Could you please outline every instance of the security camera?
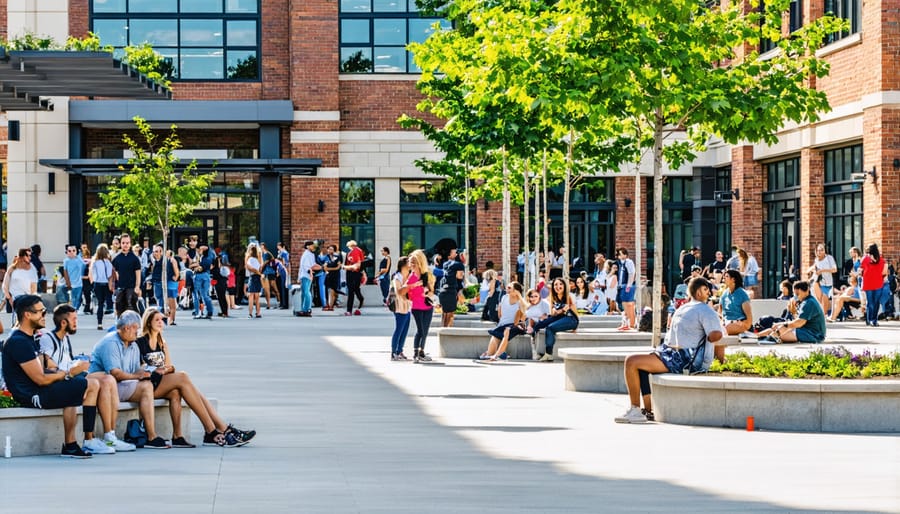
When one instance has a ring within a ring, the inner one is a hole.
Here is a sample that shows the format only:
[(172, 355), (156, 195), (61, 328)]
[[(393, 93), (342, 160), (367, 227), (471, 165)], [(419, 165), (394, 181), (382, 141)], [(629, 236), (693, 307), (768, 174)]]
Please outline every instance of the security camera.
[(866, 178), (868, 174), (867, 172), (855, 172), (851, 173), (851, 178), (853, 182), (865, 182)]

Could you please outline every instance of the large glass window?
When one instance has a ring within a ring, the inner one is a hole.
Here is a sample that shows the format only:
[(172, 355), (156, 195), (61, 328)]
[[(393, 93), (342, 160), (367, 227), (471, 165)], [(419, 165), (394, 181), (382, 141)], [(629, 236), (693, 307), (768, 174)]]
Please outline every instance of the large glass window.
[(158, 52), (170, 61), (173, 70), (171, 79), (180, 80), (259, 80), (260, 17), (259, 0), (91, 0), (91, 27), (103, 44), (112, 45), (117, 56), (121, 57), (125, 46), (148, 42)]
[[(693, 190), (692, 177), (673, 177), (665, 177), (662, 194), (663, 198), (663, 248), (660, 256), (663, 260), (663, 279), (669, 294), (673, 293), (676, 285), (682, 283), (679, 262), (680, 251), (693, 247)], [(654, 269), (654, 259), (658, 256), (654, 246), (653, 211), (652, 199), (654, 195), (652, 185), (648, 182), (645, 198), (648, 200), (646, 240), (647, 254), (647, 269)]]
[(862, 0), (826, 0), (824, 5), (826, 14), (831, 14), (837, 18), (842, 18), (849, 21), (849, 31), (838, 32), (828, 35), (827, 42), (833, 42), (839, 40), (853, 34), (859, 33), (861, 29), (862, 19)]
[[(825, 172), (825, 242), (827, 250), (835, 259), (839, 265), (849, 258), (849, 249), (854, 246), (863, 247), (863, 213), (861, 184), (852, 181), (851, 173), (862, 171), (862, 145), (854, 145), (824, 152)], [(847, 278), (842, 276), (842, 281)]]
[[(368, 258), (373, 254), (375, 242), (375, 205), (374, 180), (340, 180), (340, 208), (339, 212), (340, 232), (340, 250), (345, 250), (347, 241), (354, 240)], [(364, 263), (363, 268), (370, 277), (374, 277), (374, 260), (370, 258)]]
[[(407, 255), (415, 249), (422, 249), (430, 253), (438, 241), (446, 238), (453, 239), (460, 248), (465, 244), (465, 217), (464, 192), (462, 188), (457, 188), (442, 180), (411, 180), (400, 182), (400, 216), (401, 244), (400, 255)], [(470, 214), (469, 241), (471, 245), (476, 246), (474, 226), (475, 222), (475, 210), (470, 205)], [(469, 249), (469, 263), (475, 263), (475, 255), (473, 249)]]
[(446, 20), (435, 18), (421, 18), (413, 0), (340, 0), (340, 72), (345, 73), (416, 73), (420, 71), (413, 61), (411, 52), (406, 51), (406, 45), (411, 42), (423, 42), (435, 29), (434, 24), (439, 23), (442, 28), (449, 28), (450, 24)]
[(770, 163), (764, 165), (768, 187), (763, 196), (764, 207), (766, 211), (763, 239), (763, 258), (760, 264), (763, 270), (763, 292), (766, 297), (776, 297), (779, 291), (778, 285), (781, 281), (793, 275), (799, 277), (800, 255), (800, 166), (799, 157)]

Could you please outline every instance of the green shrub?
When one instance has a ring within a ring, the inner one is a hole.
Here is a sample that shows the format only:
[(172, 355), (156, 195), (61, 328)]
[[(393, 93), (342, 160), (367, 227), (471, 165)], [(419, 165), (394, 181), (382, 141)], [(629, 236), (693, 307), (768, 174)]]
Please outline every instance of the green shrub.
[(784, 377), (797, 379), (811, 377), (848, 378), (870, 378), (878, 376), (900, 376), (900, 354), (893, 354), (882, 356), (868, 350), (856, 355), (844, 347), (836, 348), (816, 350), (805, 356), (793, 358), (779, 355), (774, 352), (764, 355), (751, 356), (745, 352), (738, 352), (729, 356), (725, 363), (715, 360), (708, 370), (712, 373), (731, 373), (756, 375), (764, 377)]

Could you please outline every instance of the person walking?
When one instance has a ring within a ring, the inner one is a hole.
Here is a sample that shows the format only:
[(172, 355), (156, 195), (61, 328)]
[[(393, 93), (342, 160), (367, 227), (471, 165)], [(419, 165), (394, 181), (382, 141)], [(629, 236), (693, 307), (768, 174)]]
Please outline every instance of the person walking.
[(390, 255), (390, 251), (388, 247), (383, 247), (381, 252), (382, 254), (382, 259), (379, 265), (379, 269), (376, 275), (376, 280), (378, 283), (382, 293), (383, 304), (386, 305), (390, 287), (389, 274), (391, 268), (392, 260)]
[[(361, 315), (361, 308), (363, 304), (363, 297), (361, 291), (362, 269), (362, 265), (364, 258), (364, 254), (357, 244), (356, 240), (351, 240), (346, 243), (349, 250), (343, 266), (346, 272), (347, 291), (347, 306), (345, 316), (356, 315)], [(355, 311), (353, 310), (354, 298), (359, 298), (359, 306)]]
[(211, 271), (211, 277), (214, 277), (215, 282), (214, 286), (218, 303), (220, 307), (219, 317), (228, 317), (228, 310), (229, 308), (227, 296), (227, 281), (231, 272), (230, 268), (226, 265), (227, 261), (220, 252), (214, 256)]
[(408, 360), (403, 351), (409, 328), (411, 315), (410, 310), (410, 301), (408, 297), (410, 270), (409, 261), (407, 257), (400, 257), (397, 262), (397, 269), (390, 282), (390, 286), (395, 292), (395, 306), (394, 310), (395, 324), (395, 328), (392, 337), (392, 350), (391, 361), (404, 361)]
[(298, 273), (298, 278), (301, 288), (301, 307), (300, 312), (296, 314), (301, 317), (312, 317), (312, 293), (313, 273), (322, 268), (316, 261), (316, 241), (308, 240), (304, 242), (304, 251), (300, 257), (300, 261)]
[[(194, 286), (194, 292), (195, 312), (194, 319), (212, 319), (214, 314), (214, 309), (210, 295), (211, 279), (210, 271), (213, 265), (213, 258), (210, 254), (208, 245), (204, 244), (198, 248), (198, 257), (194, 272), (193, 282)], [(200, 306), (202, 301), (202, 310)]]
[(419, 249), (412, 252), (409, 257), (410, 273), (408, 280), (408, 296), (411, 301), (411, 312), (416, 325), (416, 333), (414, 339), (414, 362), (427, 362), (432, 360), (425, 352), (425, 344), (433, 315), (433, 303), (432, 296), (434, 292), (435, 279), (433, 274), (429, 272), (428, 261), (423, 251)]
[(878, 326), (878, 315), (883, 302), (882, 294), (884, 287), (884, 283), (887, 278), (889, 271), (884, 259), (880, 256), (880, 251), (877, 244), (872, 243), (867, 249), (866, 254), (863, 258), (860, 264), (860, 268), (862, 276), (862, 288), (866, 297), (866, 326)]
[(97, 248), (91, 262), (89, 274), (91, 278), (94, 296), (97, 298), (97, 330), (103, 330), (103, 318), (105, 311), (105, 305), (112, 292), (111, 280), (114, 272), (108, 248), (106, 244), (101, 243)]
[[(245, 270), (248, 280), (247, 294), (248, 298), (248, 318), (261, 318), (260, 294), (262, 291), (262, 275), (259, 249), (257, 245), (251, 244), (248, 248), (245, 257)], [(254, 317), (254, 306), (256, 311)]]

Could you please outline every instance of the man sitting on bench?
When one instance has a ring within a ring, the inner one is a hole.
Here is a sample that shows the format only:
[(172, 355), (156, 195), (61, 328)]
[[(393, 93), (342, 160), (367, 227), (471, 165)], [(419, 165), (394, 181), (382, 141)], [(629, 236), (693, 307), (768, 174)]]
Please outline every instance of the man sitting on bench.
[(767, 343), (771, 344), (785, 342), (821, 343), (825, 340), (826, 328), (824, 311), (816, 299), (810, 293), (809, 283), (805, 281), (798, 281), (793, 284), (793, 291), (796, 297), (798, 314), (794, 320), (777, 323), (773, 325), (771, 334), (765, 339), (760, 341), (761, 345)]

